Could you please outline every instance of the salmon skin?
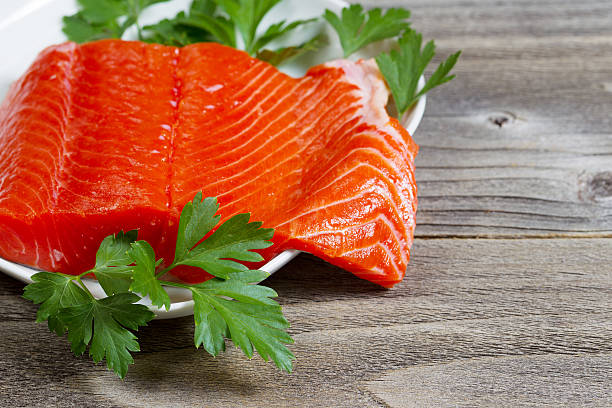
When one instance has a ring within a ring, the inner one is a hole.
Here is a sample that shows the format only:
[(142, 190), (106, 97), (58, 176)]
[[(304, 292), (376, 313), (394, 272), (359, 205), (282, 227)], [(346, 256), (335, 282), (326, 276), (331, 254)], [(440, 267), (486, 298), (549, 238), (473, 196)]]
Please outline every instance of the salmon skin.
[[(223, 218), (250, 211), (252, 220), (263, 221), (265, 227), (275, 228), (274, 246), (261, 252), (267, 261), (285, 249), (303, 250), (379, 285), (390, 287), (402, 280), (410, 255), (417, 206), (414, 161), (418, 149), (408, 132), (384, 111), (389, 94), (374, 61), (337, 61), (312, 68), (303, 78), (292, 78), (241, 51), (210, 42), (179, 48), (117, 40), (105, 40), (81, 45), (66, 43), (44, 49), (26, 73), (12, 86), (0, 109), (0, 257), (44, 270), (78, 274), (93, 267), (98, 246), (104, 237), (122, 230), (139, 229), (139, 238), (151, 242), (157, 254), (169, 262), (173, 259), (180, 209), (201, 190), (205, 196), (218, 197)], [(201, 282), (209, 276), (201, 270), (181, 269), (174, 276), (186, 282)]]

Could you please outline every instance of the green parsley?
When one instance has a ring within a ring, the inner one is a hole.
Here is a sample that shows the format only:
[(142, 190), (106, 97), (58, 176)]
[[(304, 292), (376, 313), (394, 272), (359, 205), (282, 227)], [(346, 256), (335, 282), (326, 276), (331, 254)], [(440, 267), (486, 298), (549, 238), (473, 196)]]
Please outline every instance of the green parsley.
[(48, 321), (49, 328), (61, 336), (67, 331), (71, 349), (75, 355), (82, 355), (89, 344), (89, 354), (96, 363), (106, 359), (108, 368), (114, 371), (121, 378), (125, 377), (128, 367), (134, 361), (129, 351), (138, 351), (139, 347), (135, 335), (131, 332), (146, 324), (156, 316), (146, 306), (134, 304), (142, 298), (135, 294), (126, 292), (113, 295), (100, 300), (94, 298), (81, 279), (84, 274), (77, 277), (54, 273), (42, 272), (32, 276), (34, 282), (25, 288), (24, 297), (40, 305), (37, 315), (37, 322)]
[(389, 9), (384, 15), (380, 8), (375, 8), (365, 13), (363, 7), (358, 4), (354, 4), (349, 7), (344, 8), (339, 16), (334, 13), (329, 9), (325, 11), (324, 17), (332, 26), (338, 34), (344, 53), (344, 58), (348, 57), (369, 44), (390, 38), (393, 38), (399, 35), (410, 27), (410, 23), (406, 21), (411, 15), (410, 11), (399, 8), (395, 8)]
[(389, 9), (384, 15), (381, 9), (377, 8), (371, 10), (366, 13), (361, 5), (355, 4), (342, 9), (341, 17), (329, 10), (325, 11), (324, 17), (336, 31), (340, 40), (346, 58), (365, 46), (371, 43), (400, 36), (397, 46), (399, 50), (393, 50), (389, 53), (384, 53), (375, 58), (378, 66), (390, 89), (400, 118), (413, 107), (420, 97), (432, 89), (455, 78), (450, 72), (455, 65), (461, 53), (457, 52), (444, 61), (429, 79), (423, 89), (418, 90), (418, 83), (426, 68), (435, 54), (435, 45), (433, 41), (428, 42), (422, 50), (422, 35), (411, 29), (410, 24), (406, 21), (411, 15), (410, 11), (401, 8)]
[[(259, 283), (269, 275), (265, 272), (250, 269), (236, 261), (256, 262), (264, 260), (255, 250), (270, 247), (274, 230), (262, 228), (262, 222), (250, 222), (250, 214), (239, 214), (219, 225), (218, 204), (215, 198), (203, 199), (200, 192), (185, 206), (181, 214), (174, 262), (164, 269), (157, 271), (163, 260), (156, 258), (153, 248), (146, 242), (137, 240), (137, 230), (106, 237), (98, 249), (94, 268), (77, 276), (55, 273), (41, 272), (32, 277), (33, 283), (24, 288), (24, 297), (38, 305), (37, 322), (47, 321), (49, 328), (60, 336), (67, 332), (72, 351), (79, 356), (88, 349), (95, 363), (106, 359), (107, 366), (121, 378), (126, 376), (129, 364), (133, 364), (132, 352), (140, 351), (135, 332), (156, 316), (145, 306), (138, 303), (142, 296), (148, 296), (153, 305), (170, 309), (170, 299), (164, 287), (173, 286), (190, 290), (194, 299), (195, 344), (215, 356), (225, 349), (225, 338), (230, 338), (250, 359), (256, 350), (265, 361), (272, 360), (281, 369), (290, 373), (294, 356), (285, 345), (294, 341), (285, 331), (289, 326), (280, 306), (273, 298), (278, 296), (274, 290), (254, 283)], [(179, 265), (198, 266), (215, 277), (201, 284), (192, 285), (161, 280), (163, 276)], [(108, 297), (96, 300), (81, 279), (88, 275), (95, 275)]]
[(285, 47), (275, 50), (264, 49), (257, 52), (257, 58), (276, 66), (307, 53), (319, 49), (322, 43), (322, 36), (316, 36), (301, 44), (294, 46)]
[[(188, 12), (180, 12), (174, 18), (162, 20), (156, 23), (141, 28), (139, 18), (143, 10), (152, 5), (171, 0), (78, 0), (80, 8), (79, 12), (71, 16), (64, 17), (64, 32), (70, 40), (80, 43), (107, 38), (122, 38), (128, 27), (137, 26), (139, 40), (173, 46), (183, 46), (195, 43), (213, 41), (236, 48), (241, 48), (251, 55), (277, 65), (297, 56), (314, 49), (316, 44), (316, 37), (301, 44), (272, 50), (265, 47), (301, 26), (317, 20), (313, 19), (288, 22), (284, 20), (271, 25), (263, 32), (258, 33), (261, 22), (271, 9), (282, 0), (192, 0)], [(237, 40), (236, 31), (240, 34), (241, 44)]]
[(142, 35), (138, 20), (143, 10), (154, 4), (166, 2), (171, 0), (77, 0), (80, 9), (76, 14), (69, 16), (63, 17), (63, 31), (70, 40), (80, 43), (109, 38), (121, 38), (127, 29), (135, 25), (139, 33), (139, 39)]
[[(168, 45), (182, 46), (198, 42), (209, 41), (215, 41), (231, 47), (238, 48), (240, 44), (244, 50), (251, 55), (273, 64), (278, 65), (303, 53), (315, 49), (315, 37), (303, 44), (274, 50), (265, 48), (273, 41), (279, 39), (300, 26), (317, 20), (315, 19), (294, 21), (290, 23), (284, 20), (271, 25), (262, 33), (258, 35), (258, 29), (264, 17), (280, 0), (194, 0), (191, 5), (189, 13), (181, 12), (173, 19), (163, 20), (157, 24), (144, 27), (145, 31), (149, 33), (147, 40)], [(242, 44), (237, 43), (236, 32), (240, 33)]]
[(427, 43), (422, 50), (422, 35), (410, 29), (399, 40), (399, 51), (393, 50), (389, 53), (384, 53), (377, 57), (376, 61), (391, 91), (400, 117), (414, 105), (420, 97), (432, 89), (453, 79), (456, 75), (448, 75), (455, 65), (461, 53), (460, 51), (448, 57), (446, 61), (442, 62), (437, 69), (427, 81), (423, 89), (417, 92), (419, 79), (435, 54), (435, 45), (433, 40)]
[(184, 12), (178, 13), (173, 19), (165, 19), (155, 24), (146, 26), (143, 28), (147, 34), (145, 36), (145, 41), (175, 46), (183, 46), (200, 42), (216, 42), (236, 48), (237, 47), (234, 23), (226, 17), (219, 14), (219, 9), (217, 4), (212, 0), (194, 0), (191, 4), (188, 13)]
[(298, 21), (288, 24), (284, 20), (270, 26), (263, 35), (257, 36), (257, 30), (264, 17), (274, 6), (278, 4), (281, 0), (215, 0), (223, 10), (231, 19), (240, 33), (243, 41), (245, 51), (251, 55), (256, 55), (256, 53), (271, 41), (285, 34), (299, 26), (310, 21)]

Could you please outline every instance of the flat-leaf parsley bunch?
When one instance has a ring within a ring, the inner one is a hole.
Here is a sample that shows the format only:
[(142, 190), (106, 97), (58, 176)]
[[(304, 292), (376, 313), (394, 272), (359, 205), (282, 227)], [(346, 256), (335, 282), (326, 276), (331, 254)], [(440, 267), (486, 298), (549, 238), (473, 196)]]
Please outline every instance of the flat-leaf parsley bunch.
[[(258, 31), (261, 22), (271, 9), (283, 0), (193, 0), (188, 10), (178, 13), (175, 17), (142, 27), (139, 20), (143, 11), (153, 5), (171, 0), (77, 0), (80, 9), (75, 15), (63, 17), (63, 31), (70, 40), (81, 43), (106, 38), (122, 38), (129, 27), (136, 27), (139, 40), (175, 46), (182, 46), (202, 42), (216, 42), (236, 48), (241, 48), (250, 54), (273, 64), (278, 65), (302, 54), (317, 48), (318, 35), (303, 43), (276, 49), (267, 48), (270, 43), (286, 35), (301, 26), (317, 20), (313, 19), (288, 22), (284, 20), (272, 24), (263, 32)], [(240, 43), (237, 37), (239, 33)]]
[[(278, 303), (272, 299), (278, 295), (273, 289), (252, 283), (259, 283), (269, 275), (265, 272), (250, 269), (236, 261), (257, 262), (264, 260), (255, 250), (270, 247), (274, 230), (262, 228), (262, 222), (249, 222), (250, 214), (239, 214), (219, 225), (218, 204), (215, 198), (203, 199), (200, 193), (184, 207), (180, 217), (175, 258), (168, 267), (158, 270), (163, 260), (157, 259), (150, 244), (137, 238), (137, 231), (123, 232), (105, 238), (98, 249), (94, 268), (77, 276), (45, 272), (35, 274), (31, 279), (35, 282), (25, 287), (24, 297), (40, 305), (37, 314), (37, 322), (47, 321), (49, 329), (61, 336), (67, 332), (72, 351), (81, 356), (89, 346), (89, 354), (96, 363), (106, 359), (107, 364), (119, 377), (124, 378), (133, 359), (130, 352), (140, 351), (134, 332), (156, 317), (146, 306), (136, 303), (148, 295), (153, 305), (170, 309), (170, 299), (164, 285), (188, 289), (193, 294), (195, 328), (194, 341), (196, 347), (201, 347), (214, 356), (225, 350), (225, 338), (230, 338), (250, 359), (256, 350), (264, 360), (273, 360), (280, 369), (291, 372), (294, 356), (285, 345), (294, 342), (286, 331), (289, 325)], [(163, 280), (164, 275), (182, 264), (201, 268), (215, 277), (201, 284), (184, 284)], [(97, 278), (107, 297), (97, 300), (81, 279), (92, 275)]]

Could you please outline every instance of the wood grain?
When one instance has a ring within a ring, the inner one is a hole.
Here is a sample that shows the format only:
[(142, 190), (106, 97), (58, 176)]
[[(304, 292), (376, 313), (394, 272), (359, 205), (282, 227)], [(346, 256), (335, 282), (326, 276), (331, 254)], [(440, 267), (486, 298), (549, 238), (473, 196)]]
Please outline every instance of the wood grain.
[[(463, 48), (455, 80), (443, 89), (431, 93), (424, 121), (414, 137), (422, 148), (416, 165), (420, 191), (420, 209), (417, 234), (423, 237), (462, 236), (466, 237), (575, 236), (612, 237), (612, 92), (612, 27), (608, 16), (612, 15), (612, 3), (605, 1), (540, 1), (470, 2), (441, 0), (403, 1), (412, 10), (415, 27), (437, 42), (441, 57)], [(371, 5), (399, 5), (393, 1), (369, 1)]]
[(123, 383), (102, 366), (71, 355), (67, 341), (50, 333), (44, 325), (33, 323), (36, 308), (21, 298), (22, 284), (0, 275), (0, 406), (174, 407), (179, 406), (236, 407), (279, 407), (584, 406), (612, 406), (612, 114), (612, 2), (605, 0), (515, 0), (511, 1), (461, 0), (371, 0), (362, 2), (370, 6), (402, 6), (412, 8), (414, 26), (439, 44), (439, 59), (458, 49), (464, 49), (454, 82), (430, 94), (425, 118), (415, 137), (421, 148), (417, 164), (420, 206), (416, 241), (406, 279), (393, 290), (384, 290), (310, 256), (302, 255), (267, 281), (279, 292), (297, 344), (291, 347), (299, 359), (294, 373), (286, 376), (258, 358), (248, 361), (234, 348), (216, 359), (192, 347), (193, 324), (190, 318), (154, 322), (139, 332), (142, 349)]
[[(14, 311), (0, 321), (0, 394), (7, 406), (26, 400), (31, 405), (43, 406), (50, 392), (61, 401), (104, 406), (176, 406), (178, 401), (183, 405), (226, 406), (341, 406), (418, 406), (424, 394), (430, 394), (437, 405), (479, 400), (469, 393), (486, 393), (495, 403), (510, 404), (516, 396), (508, 390), (489, 395), (489, 389), (502, 381), (505, 387), (529, 386), (510, 370), (480, 385), (475, 379), (506, 367), (494, 358), (512, 356), (513, 368), (528, 367), (533, 376), (558, 368), (547, 387), (536, 394), (553, 402), (569, 403), (596, 398), (600, 402), (612, 399), (612, 388), (606, 387), (612, 375), (612, 252), (612, 239), (487, 240), (455, 239), (418, 240), (406, 280), (394, 290), (384, 290), (309, 256), (302, 256), (267, 282), (279, 292), (297, 344), (291, 348), (299, 358), (294, 374), (285, 376), (258, 358), (248, 362), (234, 349), (215, 359), (191, 347), (193, 331), (191, 318), (156, 322), (139, 333), (143, 351), (136, 355), (136, 361), (124, 383), (86, 358), (73, 358), (65, 341), (48, 332), (45, 326), (33, 323), (35, 308), (19, 297), (20, 286), (1, 276), (3, 291), (0, 300), (3, 310)], [(469, 381), (449, 381), (439, 394), (436, 381), (422, 383), (420, 389), (408, 381), (434, 376), (450, 362), (449, 378), (464, 370)], [(588, 372), (575, 383), (576, 365), (566, 366), (570, 355)], [(551, 391), (564, 388), (566, 382), (573, 384), (565, 394)], [(454, 388), (463, 390), (460, 399), (453, 399)], [(42, 391), (35, 398), (31, 393), (32, 386)], [(534, 360), (534, 356), (549, 356), (543, 360)], [(583, 387), (577, 397), (574, 387)], [(35, 340), (31, 347), (23, 344)]]
[[(458, 407), (468, 407), (531, 406), (540, 405), (544, 400), (550, 406), (563, 406), (608, 407), (612, 406), (612, 396), (608, 390), (612, 380), (611, 353), (595, 355), (584, 354), (559, 356), (555, 355), (535, 355), (516, 357), (503, 357), (474, 359), (444, 364), (417, 367), (392, 371), (378, 379), (367, 382), (367, 389), (386, 402), (389, 407), (453, 406)], [(407, 390), (399, 394), (397, 388)]]

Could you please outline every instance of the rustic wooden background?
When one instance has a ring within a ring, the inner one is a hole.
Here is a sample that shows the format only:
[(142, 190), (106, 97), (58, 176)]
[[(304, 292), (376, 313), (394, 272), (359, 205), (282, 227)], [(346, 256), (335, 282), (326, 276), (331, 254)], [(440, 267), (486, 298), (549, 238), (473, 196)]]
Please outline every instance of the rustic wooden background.
[(143, 348), (125, 381), (120, 381), (104, 367), (70, 354), (67, 341), (50, 333), (44, 325), (34, 323), (35, 307), (21, 298), (22, 284), (0, 274), (0, 406), (42, 406), (148, 407), (155, 406), (262, 407), (580, 406), (612, 407), (612, 3), (608, 0), (470, 0), (370, 1), (368, 5), (410, 7), (415, 27), (438, 42), (440, 57), (463, 48), (457, 80), (430, 95), (426, 116), (416, 138), (422, 149), (417, 163), (420, 198), (417, 237), (405, 281), (393, 290), (383, 290), (309, 256), (300, 257), (267, 281), (280, 293), (296, 342), (292, 348), (298, 359), (294, 374), (281, 374), (257, 357), (250, 362), (234, 349), (216, 359), (192, 348), (192, 319), (155, 322), (139, 334)]

